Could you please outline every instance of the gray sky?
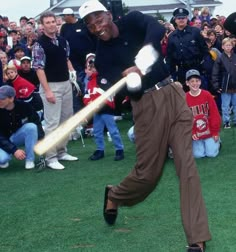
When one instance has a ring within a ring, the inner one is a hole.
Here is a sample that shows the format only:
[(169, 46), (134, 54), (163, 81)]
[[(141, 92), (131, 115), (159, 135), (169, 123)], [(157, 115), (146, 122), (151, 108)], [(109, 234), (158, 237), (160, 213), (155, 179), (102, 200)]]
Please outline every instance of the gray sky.
[(233, 12), (235, 12), (236, 11), (235, 4), (235, 0), (219, 0), (224, 4), (216, 8), (214, 13), (213, 14), (213, 15), (217, 15), (217, 14), (226, 16), (226, 17)]
[(16, 21), (18, 22), (20, 17), (22, 16), (33, 17), (37, 15), (49, 7), (49, 0), (1, 0), (0, 7), (0, 15), (4, 16), (8, 16), (8, 18), (12, 21)]
[[(0, 9), (0, 14), (4, 16), (8, 16), (10, 20), (18, 21), (21, 16), (33, 17), (37, 15), (47, 8), (49, 7), (49, 0), (1, 0)], [(235, 0), (220, 0), (223, 2), (223, 6), (218, 7), (213, 15), (217, 15), (218, 14), (227, 16), (228, 15), (235, 11), (236, 11), (235, 8), (232, 8), (234, 4), (231, 3), (234, 2), (235, 4)]]

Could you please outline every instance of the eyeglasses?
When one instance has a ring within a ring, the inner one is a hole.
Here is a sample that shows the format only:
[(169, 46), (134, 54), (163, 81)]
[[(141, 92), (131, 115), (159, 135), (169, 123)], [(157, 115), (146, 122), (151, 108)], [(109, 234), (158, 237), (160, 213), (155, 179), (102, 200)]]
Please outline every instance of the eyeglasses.
[(180, 17), (176, 17), (176, 19), (186, 19), (186, 17), (182, 16), (178, 16)]

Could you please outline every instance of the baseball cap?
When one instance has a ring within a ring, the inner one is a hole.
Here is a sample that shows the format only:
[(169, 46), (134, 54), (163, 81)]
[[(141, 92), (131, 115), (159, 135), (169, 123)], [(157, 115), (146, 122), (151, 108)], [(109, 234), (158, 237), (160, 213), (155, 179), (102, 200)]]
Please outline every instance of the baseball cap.
[(65, 8), (62, 13), (61, 16), (66, 15), (73, 15), (74, 13), (73, 9), (69, 8)]
[(20, 60), (21, 62), (25, 60), (31, 61), (31, 58), (27, 56), (23, 56)]
[(16, 93), (14, 88), (8, 85), (3, 85), (5, 86), (1, 86), (0, 89), (0, 100), (7, 99), (5, 98), (15, 97)]
[(217, 20), (219, 19), (215, 16), (211, 16), (210, 19), (211, 20)]
[(98, 1), (96, 0), (90, 0), (81, 5), (81, 7), (79, 9), (79, 14), (81, 19), (82, 19), (86, 16), (92, 13), (102, 11), (102, 12), (106, 12), (107, 10), (105, 6)]
[(201, 78), (199, 71), (195, 69), (190, 69), (192, 70), (187, 71), (186, 76), (186, 80), (188, 80), (193, 77)]
[(189, 11), (186, 9), (182, 8), (178, 8), (174, 10), (173, 15), (175, 18), (181, 17), (185, 17), (189, 15)]
[(90, 57), (95, 57), (95, 54), (94, 53), (90, 53), (86, 55), (86, 60)]

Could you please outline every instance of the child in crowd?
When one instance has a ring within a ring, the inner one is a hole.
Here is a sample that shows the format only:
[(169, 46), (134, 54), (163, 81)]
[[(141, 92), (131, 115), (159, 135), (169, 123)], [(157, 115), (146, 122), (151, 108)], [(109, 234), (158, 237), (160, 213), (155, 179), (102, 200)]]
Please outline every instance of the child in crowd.
[(35, 92), (36, 88), (33, 84), (28, 81), (20, 76), (17, 71), (16, 67), (11, 65), (12, 66), (7, 66), (7, 67), (4, 72), (6, 75), (8, 79), (7, 83), (12, 86), (13, 86), (16, 91), (16, 98), (24, 101), (25, 102), (29, 102), (33, 107), (36, 111), (41, 111), (43, 108), (42, 100), (38, 99), (39, 94)]
[[(106, 100), (106, 103), (102, 109), (93, 116), (93, 130), (94, 138), (97, 148), (95, 152), (88, 158), (91, 160), (98, 160), (104, 157), (104, 131), (105, 125), (109, 132), (116, 151), (115, 155), (114, 160), (117, 161), (124, 159), (124, 148), (119, 131), (115, 122), (114, 117), (114, 111), (115, 105), (113, 96)], [(91, 57), (87, 57), (86, 63), (86, 67), (85, 72), (90, 75), (88, 81), (86, 89), (86, 93), (83, 99), (85, 106), (91, 102), (92, 102), (104, 92), (104, 90), (100, 88), (97, 82), (99, 83), (97, 76), (98, 76), (94, 63), (95, 55), (88, 54)]]
[(19, 61), (21, 60), (21, 58), (25, 56), (25, 53), (22, 47), (18, 46), (14, 48), (14, 51), (15, 59)]
[(233, 108), (233, 123), (236, 127), (236, 55), (233, 51), (234, 43), (231, 38), (225, 38), (222, 42), (222, 46), (223, 52), (220, 57), (216, 60), (213, 67), (212, 76), (212, 84), (214, 88), (217, 92), (221, 93), (221, 102), (222, 118), (225, 130), (226, 129), (230, 128), (230, 104)]
[(186, 85), (189, 87), (190, 91), (186, 93), (186, 99), (187, 103), (191, 110), (193, 114), (194, 119), (192, 131), (193, 147), (193, 153), (195, 158), (210, 157), (215, 157), (218, 155), (220, 148), (220, 139), (219, 135), (221, 122), (221, 118), (219, 113), (214, 99), (208, 91), (200, 89), (201, 81), (201, 77), (199, 71), (192, 69), (186, 73)]

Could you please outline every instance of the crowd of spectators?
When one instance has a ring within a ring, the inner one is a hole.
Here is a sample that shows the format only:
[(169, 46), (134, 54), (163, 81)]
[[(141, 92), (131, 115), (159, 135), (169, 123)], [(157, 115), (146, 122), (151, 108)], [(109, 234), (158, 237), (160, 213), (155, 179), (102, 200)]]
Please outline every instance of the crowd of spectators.
[[(224, 128), (230, 128), (230, 117), (228, 113), (232, 104), (234, 108), (234, 114), (236, 111), (235, 98), (236, 88), (227, 86), (227, 88), (222, 91), (231, 95), (223, 95), (225, 102), (225, 96), (228, 100), (221, 105), (221, 92), (222, 94), (221, 80), (222, 76), (229, 76), (230, 82), (234, 82), (235, 74), (231, 73), (232, 69), (224, 66), (221, 59), (225, 52), (224, 44), (227, 42), (231, 44), (231, 54), (227, 54), (228, 58), (235, 57), (236, 47), (236, 37), (228, 31), (224, 29), (224, 22), (226, 17), (218, 15), (212, 16), (208, 8), (199, 9), (195, 8), (191, 14), (185, 9), (179, 8), (173, 12), (173, 18), (169, 21), (157, 20), (166, 28), (166, 34), (162, 40), (161, 49), (172, 77), (175, 81), (179, 81), (183, 86), (184, 90), (188, 92), (188, 87), (185, 82), (185, 76), (187, 71), (191, 69), (197, 69), (201, 75), (201, 88), (209, 91), (214, 98), (217, 104), (219, 112), (223, 111), (224, 121)], [(0, 16), (0, 86), (9, 85), (15, 88), (16, 92), (16, 97), (25, 100), (34, 100), (29, 102), (35, 107), (41, 119), (43, 112), (43, 104), (39, 92), (40, 82), (35, 70), (32, 67), (32, 53), (35, 44), (44, 33), (44, 25), (31, 17), (22, 16), (18, 21), (13, 20), (9, 20), (7, 16)], [(70, 59), (73, 64), (75, 73), (76, 80), (80, 83), (83, 96), (86, 93), (85, 86), (82, 79), (86, 77), (85, 70), (86, 54), (95, 52), (96, 44), (95, 38), (89, 34), (81, 19), (76, 18), (72, 9), (66, 8), (62, 14), (56, 17), (57, 35), (64, 37), (69, 43), (70, 49)], [(75, 101), (77, 98), (77, 90), (74, 96)], [(81, 108), (74, 108), (74, 112)], [(27, 89), (27, 92), (22, 93), (22, 91)], [(236, 118), (233, 122), (236, 126)], [(211, 74), (214, 68), (214, 75)], [(191, 43), (195, 40), (196, 43)]]

